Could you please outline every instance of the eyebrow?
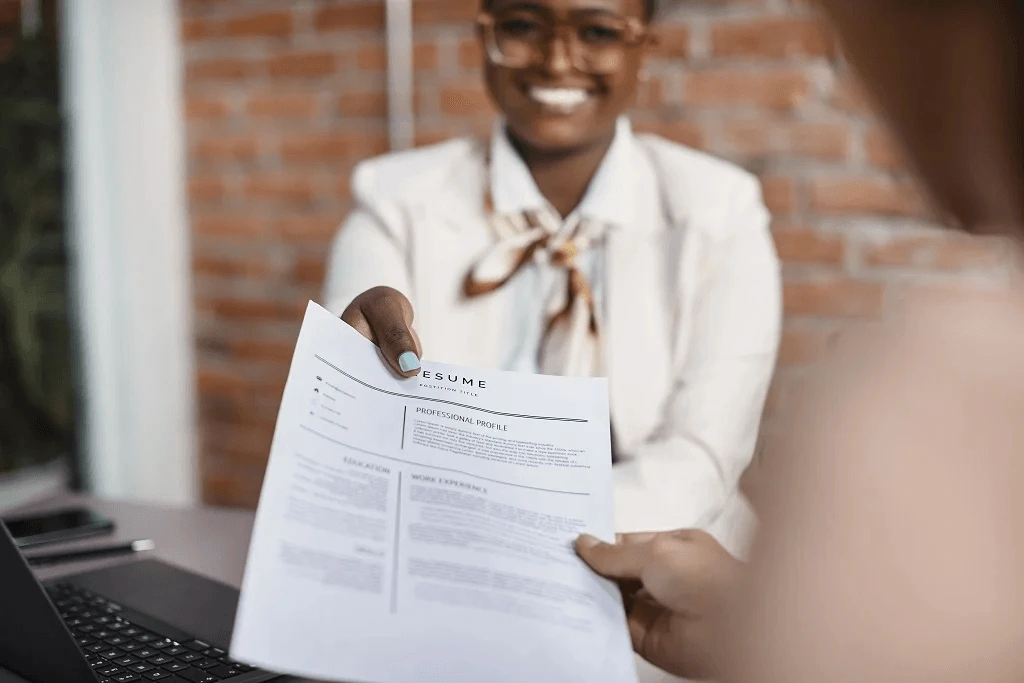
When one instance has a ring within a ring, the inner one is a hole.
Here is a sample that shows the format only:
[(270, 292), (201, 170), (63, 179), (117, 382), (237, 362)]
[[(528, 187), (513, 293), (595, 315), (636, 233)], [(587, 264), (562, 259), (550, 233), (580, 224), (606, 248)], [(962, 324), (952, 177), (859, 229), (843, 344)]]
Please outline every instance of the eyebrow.
[[(508, 10), (512, 9), (519, 10), (530, 10), (550, 14), (556, 13), (548, 6), (527, 0), (522, 0), (517, 2), (501, 3), (500, 0), (496, 0), (491, 4), (496, 9)], [(601, 14), (618, 16), (620, 14), (611, 7), (594, 7), (576, 8), (569, 11), (569, 14), (574, 15), (584, 14), (587, 15), (599, 15)]]

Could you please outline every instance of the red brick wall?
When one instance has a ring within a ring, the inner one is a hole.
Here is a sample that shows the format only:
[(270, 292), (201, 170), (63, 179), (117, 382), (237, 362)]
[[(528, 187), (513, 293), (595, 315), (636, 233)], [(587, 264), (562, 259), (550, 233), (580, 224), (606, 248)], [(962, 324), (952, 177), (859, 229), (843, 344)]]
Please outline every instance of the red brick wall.
[[(189, 152), (189, 185), (193, 238), (204, 497), (210, 504), (255, 504), (292, 346), (306, 300), (319, 294), (329, 240), (349, 207), (349, 171), (358, 159), (386, 151), (386, 111), (382, 0), (182, 0)], [(633, 116), (639, 126), (736, 161), (762, 176), (785, 272), (786, 330), (771, 404), (777, 404), (838, 331), (881, 315), (908, 288), (976, 276), (986, 280), (1002, 266), (999, 247), (925, 232), (926, 205), (903, 170), (900, 155), (870, 113), (853, 80), (842, 70), (833, 38), (810, 10), (789, 0), (687, 0), (661, 24), (662, 43)], [(424, 143), (487, 128), (491, 112), (478, 75), (480, 55), (471, 30), (477, 0), (414, 0), (417, 140)]]

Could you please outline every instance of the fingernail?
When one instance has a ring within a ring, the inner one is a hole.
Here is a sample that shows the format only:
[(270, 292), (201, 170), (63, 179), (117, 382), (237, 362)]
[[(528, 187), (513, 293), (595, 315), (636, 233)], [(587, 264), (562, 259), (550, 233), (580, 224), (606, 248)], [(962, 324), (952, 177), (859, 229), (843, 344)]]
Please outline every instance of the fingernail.
[(576, 544), (578, 548), (589, 549), (601, 544), (600, 540), (588, 534), (582, 534), (577, 539)]
[(406, 351), (401, 354), (398, 359), (398, 363), (401, 370), (406, 373), (415, 370), (419, 370), (421, 366), (419, 359), (415, 353), (411, 351)]

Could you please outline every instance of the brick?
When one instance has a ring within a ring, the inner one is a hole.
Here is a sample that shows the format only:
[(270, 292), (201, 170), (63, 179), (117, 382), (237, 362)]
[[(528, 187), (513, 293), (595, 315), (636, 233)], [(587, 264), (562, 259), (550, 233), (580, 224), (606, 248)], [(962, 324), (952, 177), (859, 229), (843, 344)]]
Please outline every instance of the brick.
[(320, 9), (314, 17), (314, 24), (317, 30), (326, 32), (333, 31), (345, 31), (355, 29), (376, 29), (383, 28), (385, 23), (385, 3), (379, 1), (336, 4)]
[(475, 38), (473, 39), (467, 39), (460, 43), (458, 50), (458, 63), (464, 68), (469, 68), (473, 69), (480, 68), (483, 64), (483, 49), (479, 40)]
[(309, 175), (279, 174), (260, 174), (247, 177), (244, 184), (244, 195), (250, 199), (262, 199), (277, 200), (296, 203), (309, 203), (315, 195), (315, 183), (313, 177)]
[(226, 188), (224, 180), (219, 177), (208, 177), (192, 175), (188, 180), (188, 195), (190, 200), (195, 201), (208, 201), (221, 200), (225, 197)]
[(273, 435), (273, 424), (243, 426), (235, 425), (209, 425), (204, 428), (202, 435), (204, 444), (220, 453), (236, 457), (243, 461), (251, 459), (261, 465), (265, 464), (269, 453)]
[(242, 480), (235, 474), (204, 474), (201, 484), (203, 503), (213, 507), (220, 506), (243, 509), (255, 509), (258, 502), (262, 484), (261, 481)]
[(251, 136), (233, 136), (223, 135), (197, 140), (192, 147), (192, 157), (197, 160), (208, 161), (247, 161), (255, 159), (259, 152), (258, 140)]
[(772, 110), (785, 111), (797, 109), (810, 97), (811, 83), (807, 73), (793, 69), (754, 70), (731, 67), (720, 67), (709, 69), (691, 71), (685, 75), (685, 104), (695, 107), (716, 107), (755, 106)]
[(874, 166), (892, 170), (906, 170), (908, 166), (907, 159), (900, 144), (896, 141), (886, 131), (879, 129), (873, 129), (866, 134), (864, 142), (866, 155), (869, 163)]
[(202, 215), (194, 218), (192, 222), (192, 229), (194, 234), (206, 236), (255, 237), (262, 234), (262, 223), (257, 219), (247, 216), (225, 215)]
[(832, 161), (842, 161), (848, 157), (852, 136), (848, 124), (828, 124), (798, 123), (785, 128), (785, 149), (780, 151), (796, 157)]
[(716, 57), (742, 57), (772, 59), (781, 59), (789, 57), (833, 57), (836, 53), (836, 42), (831, 32), (819, 21), (811, 18), (785, 17), (738, 22), (727, 22), (713, 25), (710, 30), (711, 54)]
[(765, 175), (760, 178), (764, 203), (770, 212), (775, 215), (793, 212), (797, 206), (797, 188), (796, 183), (792, 178), (775, 175)]
[(230, 105), (224, 98), (212, 97), (188, 96), (185, 101), (186, 117), (190, 119), (221, 119), (227, 117), (230, 112)]
[(294, 353), (295, 343), (293, 339), (288, 341), (265, 339), (253, 339), (247, 338), (232, 341), (229, 345), (229, 353), (234, 357), (241, 360), (257, 361), (264, 360), (290, 363)]
[(413, 24), (452, 23), (463, 24), (475, 20), (480, 11), (480, 4), (472, 0), (416, 0), (413, 4)]
[(205, 19), (195, 18), (183, 20), (181, 27), (181, 39), (185, 42), (192, 42), (220, 36), (222, 27), (218, 22)]
[(240, 320), (276, 320), (301, 321), (307, 303), (303, 301), (295, 301), (285, 302), (267, 299), (253, 298), (225, 298), (207, 298), (197, 303), (220, 318)]
[(281, 157), (287, 160), (307, 162), (334, 161), (381, 154), (387, 150), (387, 139), (383, 133), (343, 132), (317, 134), (296, 134), (285, 137), (281, 144)]
[(186, 71), (186, 80), (191, 83), (209, 81), (234, 81), (256, 76), (264, 72), (264, 63), (258, 61), (228, 58), (226, 59), (213, 59), (200, 61), (188, 64)]
[(928, 236), (895, 238), (882, 244), (866, 245), (862, 254), (863, 261), (867, 266), (888, 267), (912, 267), (936, 270), (957, 270), (991, 268), (1000, 265), (1005, 259), (1005, 245), (998, 241), (954, 236)]
[(842, 235), (827, 234), (811, 229), (799, 227), (787, 227), (773, 229), (773, 235), (778, 255), (783, 262), (797, 264), (808, 264), (839, 265), (843, 262), (845, 245)]
[(656, 26), (655, 33), (657, 44), (655, 52), (658, 56), (670, 59), (688, 59), (691, 54), (691, 32), (688, 26), (679, 24), (662, 24)]
[(346, 92), (338, 98), (338, 111), (343, 116), (370, 117), (386, 117), (388, 112), (388, 100), (387, 93), (382, 90), (368, 90), (362, 91)]
[(263, 278), (271, 274), (271, 268), (269, 261), (263, 256), (254, 255), (196, 254), (192, 262), (193, 270), (196, 274), (217, 277)]
[(327, 76), (336, 72), (338, 65), (337, 55), (327, 52), (298, 52), (273, 55), (268, 61), (267, 70), (273, 78), (306, 78)]
[(233, 37), (286, 37), (292, 34), (293, 26), (292, 16), (290, 12), (263, 12), (230, 18), (225, 22), (224, 34)]
[(280, 219), (274, 222), (271, 229), (273, 234), (282, 239), (295, 242), (307, 242), (326, 243), (331, 241), (336, 235), (343, 220), (343, 215), (327, 215), (317, 216), (305, 215), (301, 216)]
[(805, 365), (818, 361), (827, 349), (834, 343), (838, 333), (837, 327), (829, 326), (816, 326), (812, 327), (804, 326), (788, 325), (784, 328), (780, 343), (777, 365), (784, 367), (788, 366)]
[(784, 310), (786, 315), (793, 316), (837, 317), (878, 317), (882, 312), (884, 296), (884, 285), (880, 283), (839, 278), (802, 282), (792, 281), (784, 283)]
[(704, 148), (705, 140), (703, 132), (699, 124), (688, 121), (674, 121), (637, 124), (636, 128), (638, 132), (658, 135), (683, 145), (699, 149)]
[[(355, 58), (357, 68), (364, 70), (384, 70), (387, 66), (387, 54), (384, 45), (367, 45), (357, 49)], [(439, 52), (437, 46), (431, 43), (419, 43), (413, 46), (413, 66), (415, 70), (432, 70), (437, 68), (439, 59)]]
[(814, 210), (823, 214), (856, 214), (902, 216), (921, 216), (924, 212), (924, 205), (921, 196), (909, 182), (899, 182), (886, 179), (862, 178), (846, 178), (844, 179), (822, 179), (812, 180), (811, 189), (811, 205)]
[(326, 272), (326, 265), (323, 258), (301, 258), (296, 261), (291, 273), (291, 278), (293, 282), (316, 285), (320, 286), (324, 283)]
[(463, 116), (464, 115), (493, 111), (493, 106), (486, 90), (482, 82), (470, 85), (449, 85), (443, 88), (439, 95), (439, 103), (442, 112), (446, 114)]
[(263, 93), (251, 95), (246, 110), (249, 115), (258, 118), (300, 119), (311, 118), (317, 114), (319, 109), (318, 98), (315, 93), (290, 93), (274, 90)]

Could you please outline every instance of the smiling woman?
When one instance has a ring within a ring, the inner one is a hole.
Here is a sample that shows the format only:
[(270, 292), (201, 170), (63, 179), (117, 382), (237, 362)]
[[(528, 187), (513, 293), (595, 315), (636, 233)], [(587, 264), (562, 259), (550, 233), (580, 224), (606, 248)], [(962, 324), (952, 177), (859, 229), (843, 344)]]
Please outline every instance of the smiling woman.
[(649, 27), (654, 5), (647, 0), (492, 0), (482, 5), (476, 28), (486, 59), (483, 76), (501, 113), (488, 140), (461, 139), (363, 162), (352, 177), (355, 208), (334, 244), (325, 294), (325, 305), (382, 348), (384, 359), (398, 375), (418, 375), (423, 353), (438, 361), (512, 371), (608, 377), (616, 468), (616, 522), (620, 530), (702, 527), (740, 553), (751, 517), (736, 483), (752, 456), (779, 339), (780, 311), (779, 267), (768, 229), (769, 219), (756, 178), (730, 164), (657, 137), (635, 134), (624, 113), (632, 104), (653, 42)]

